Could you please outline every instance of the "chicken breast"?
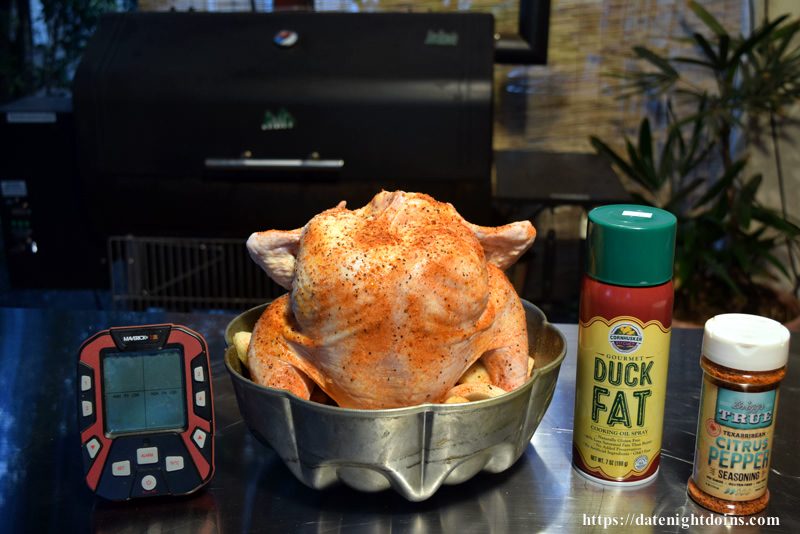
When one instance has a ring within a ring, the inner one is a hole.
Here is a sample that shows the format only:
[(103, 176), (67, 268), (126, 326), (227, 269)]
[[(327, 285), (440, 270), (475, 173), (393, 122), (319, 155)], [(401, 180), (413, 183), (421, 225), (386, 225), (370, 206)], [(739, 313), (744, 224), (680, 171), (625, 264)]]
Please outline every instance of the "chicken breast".
[(514, 263), (532, 244), (536, 231), (527, 220), (495, 228), (473, 225), (464, 220), (450, 204), (438, 202), (425, 194), (383, 191), (363, 208), (349, 211), (343, 203), (312, 218), (303, 228), (290, 231), (271, 230), (252, 234), (246, 244), (252, 257), (275, 282), (291, 291), (270, 304), (254, 328), (248, 353), (248, 367), (254, 380), (262, 385), (289, 390), (302, 398), (309, 398), (315, 384), (342, 407), (374, 409), (407, 406), (428, 402), (440, 402), (468, 367), (481, 358), (493, 385), (508, 391), (522, 384), (527, 376), (528, 349), (524, 310), (514, 290), (502, 270)]

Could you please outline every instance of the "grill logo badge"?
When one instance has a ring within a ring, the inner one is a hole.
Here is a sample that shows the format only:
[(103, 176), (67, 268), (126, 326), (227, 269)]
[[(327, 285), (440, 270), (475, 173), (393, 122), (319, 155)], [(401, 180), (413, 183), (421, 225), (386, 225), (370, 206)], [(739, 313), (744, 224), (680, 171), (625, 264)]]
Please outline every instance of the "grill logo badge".
[(436, 30), (430, 30), (429, 28), (424, 43), (425, 45), (440, 46), (457, 46), (459, 37), (457, 32), (448, 32), (442, 29)]
[(299, 37), (298, 33), (290, 30), (281, 30), (273, 37), (273, 41), (278, 47), (285, 48), (289, 48), (295, 45), (298, 41)]
[(289, 130), (294, 129), (296, 123), (295, 119), (285, 108), (281, 107), (275, 113), (266, 109), (261, 126), (261, 131), (274, 130)]

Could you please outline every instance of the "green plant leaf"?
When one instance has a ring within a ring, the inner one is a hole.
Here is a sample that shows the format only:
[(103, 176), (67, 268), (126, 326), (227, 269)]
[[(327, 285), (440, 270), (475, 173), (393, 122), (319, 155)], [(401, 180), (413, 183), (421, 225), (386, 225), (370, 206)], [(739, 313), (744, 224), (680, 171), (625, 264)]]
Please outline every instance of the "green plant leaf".
[(634, 46), (633, 50), (636, 55), (655, 66), (670, 78), (677, 79), (678, 73), (672, 66), (667, 59), (660, 56), (646, 47), (642, 46)]
[(689, 2), (689, 7), (702, 22), (718, 36), (727, 36), (728, 33), (719, 21), (698, 3), (693, 0)]
[(693, 33), (693, 37), (695, 42), (700, 48), (712, 65), (716, 68), (719, 66), (719, 59), (717, 55), (714, 51), (707, 39), (701, 34), (697, 33)]
[[(705, 115), (703, 115), (707, 108), (708, 97), (704, 93), (699, 102), (697, 108), (699, 112), (694, 118), (688, 152), (684, 153), (683, 158), (683, 163), (680, 169), (680, 174), (687, 174), (705, 159), (715, 145), (714, 140), (706, 141), (704, 133), (705, 123)], [(698, 153), (701, 142), (705, 142), (706, 146)]]
[(705, 183), (705, 178), (695, 178), (694, 180), (677, 192), (673, 191), (671, 198), (666, 204), (665, 209), (671, 211), (680, 207), (681, 202), (682, 202), (703, 184)]
[(659, 164), (656, 172), (659, 176), (664, 177), (665, 180), (672, 175), (674, 167), (674, 159), (673, 154), (674, 150), (673, 146), (677, 140), (680, 146), (682, 143), (682, 138), (679, 130), (669, 130), (667, 136), (665, 143), (661, 150)]
[[(712, 117), (712, 113), (708, 109), (698, 108), (698, 111), (690, 114), (683, 118), (677, 120), (670, 125), (670, 128), (681, 128), (691, 123), (694, 123), (698, 121), (706, 121)], [(699, 100), (702, 98), (702, 95), (691, 94), (690, 96)]]
[(735, 293), (740, 296), (744, 293), (739, 286), (731, 277), (726, 269), (709, 250), (702, 250), (701, 256), (709, 270), (721, 280)]
[(756, 174), (743, 186), (739, 194), (738, 203), (738, 210), (739, 222), (742, 228), (747, 229), (749, 228), (751, 220), (752, 209), (756, 194), (762, 182), (763, 178), (761, 174)]
[(748, 253), (749, 251), (745, 248), (744, 243), (735, 241), (730, 248), (732, 253), (736, 260), (739, 265), (744, 272), (751, 272), (752, 266), (752, 261)]
[(782, 57), (800, 29), (800, 22), (793, 22), (775, 30), (770, 37), (770, 41), (778, 41), (779, 43), (776, 48), (772, 51), (772, 55), (777, 58), (781, 58)]
[(639, 132), (639, 145), (638, 150), (642, 164), (648, 171), (653, 169), (654, 165), (653, 161), (652, 138), (649, 120), (646, 118), (641, 121)]
[(661, 188), (661, 183), (655, 175), (655, 171), (652, 164), (652, 158), (648, 159), (645, 155), (641, 154), (641, 149), (638, 150), (626, 137), (625, 141), (628, 158), (632, 166), (638, 175), (638, 179), (642, 185), (650, 191), (654, 192)]
[[(761, 226), (761, 227), (751, 234), (751, 236), (755, 239), (761, 239), (761, 236), (766, 232), (767, 228), (766, 226)], [(774, 242), (774, 238), (770, 239)]]
[(603, 156), (616, 166), (626, 175), (638, 183), (643, 185), (641, 178), (627, 162), (605, 143), (595, 136), (590, 136), (590, 142), (598, 155)]
[(759, 27), (738, 45), (731, 56), (730, 61), (732, 62), (737, 61), (745, 55), (748, 54), (765, 41), (774, 35), (773, 30), (783, 22), (787, 18), (786, 14)]
[(790, 221), (785, 219), (776, 211), (757, 205), (752, 207), (752, 217), (762, 223), (778, 231), (791, 239), (797, 238), (800, 234), (800, 228)]
[(762, 257), (768, 262), (777, 268), (788, 280), (792, 281), (793, 277), (786, 268), (786, 266), (771, 253), (772, 252), (767, 251), (762, 253)]
[(700, 100), (703, 97), (701, 96), (707, 92), (704, 91), (700, 91), (682, 87), (676, 86), (671, 89), (673, 93), (676, 97), (682, 97), (688, 102)]
[(662, 72), (655, 72), (634, 71), (612, 76), (620, 79), (629, 80), (615, 88), (618, 99), (626, 98), (630, 96), (642, 94), (661, 94), (670, 88), (673, 84), (676, 78), (672, 76), (663, 74)]
[[(772, 40), (791, 40), (800, 28), (800, 21), (796, 20), (776, 29), (771, 33), (770, 38)], [(788, 15), (784, 15), (773, 21), (782, 22), (788, 18)]]
[(719, 230), (720, 234), (725, 234), (725, 227), (723, 223), (730, 213), (731, 209), (728, 196), (725, 194), (718, 194), (715, 202), (708, 211), (709, 216), (711, 217), (711, 221), (719, 223)]
[(733, 183), (735, 179), (741, 172), (746, 164), (746, 160), (742, 159), (733, 163), (730, 169), (724, 173), (722, 177), (695, 203), (694, 207), (699, 208), (718, 197), (723, 192)]
[(686, 159), (685, 166), (681, 167), (680, 172), (687, 175), (690, 172), (706, 159), (716, 146), (715, 142), (710, 142), (698, 153), (692, 153), (690, 158)]
[(680, 63), (691, 64), (705, 67), (710, 69), (714, 69), (715, 65), (709, 62), (699, 59), (690, 57), (682, 56), (671, 58), (671, 61)]
[[(625, 97), (638, 94), (651, 101), (658, 97), (667, 100), (667, 131), (658, 132), (654, 123), (642, 122), (635, 138), (624, 138), (625, 148), (614, 151), (597, 138), (592, 138), (593, 148), (636, 184), (638, 201), (657, 204), (675, 213), (679, 220), (675, 265), (676, 280), (683, 295), (701, 294), (711, 287), (731, 288), (728, 294), (744, 294), (754, 275), (790, 272), (774, 255), (774, 247), (785, 244), (800, 254), (800, 228), (795, 220), (786, 220), (776, 211), (763, 206), (755, 199), (763, 178), (748, 171), (744, 159), (735, 161), (711, 180), (704, 179), (699, 171), (701, 165), (712, 158), (716, 160), (733, 128), (749, 129), (768, 112), (780, 116), (800, 99), (800, 20), (788, 20), (784, 17), (761, 24), (746, 37), (727, 29), (696, 0), (688, 4), (702, 23), (687, 41), (695, 46), (695, 53), (672, 57), (644, 46), (634, 47), (632, 53), (639, 61), (640, 71), (615, 75), (620, 81), (618, 96)], [(684, 71), (692, 75), (682, 80)]]
[(719, 46), (718, 59), (720, 65), (728, 65), (728, 52), (730, 44), (730, 38), (727, 34), (719, 36)]

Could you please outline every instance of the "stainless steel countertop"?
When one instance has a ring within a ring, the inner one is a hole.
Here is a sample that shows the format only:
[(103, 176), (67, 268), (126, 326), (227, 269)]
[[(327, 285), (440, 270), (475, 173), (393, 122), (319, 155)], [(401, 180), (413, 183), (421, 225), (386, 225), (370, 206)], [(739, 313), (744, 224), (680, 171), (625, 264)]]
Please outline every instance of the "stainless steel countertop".
[[(695, 505), (686, 495), (686, 482), (691, 472), (701, 374), (698, 364), (701, 330), (673, 331), (661, 471), (654, 483), (634, 490), (598, 486), (582, 478), (570, 467), (575, 373), (576, 325), (558, 325), (568, 339), (568, 352), (550, 408), (522, 458), (506, 472), (495, 475), (484, 473), (461, 485), (444, 487), (427, 502), (411, 503), (391, 491), (367, 495), (342, 486), (321, 492), (305, 487), (292, 476), (272, 450), (255, 441), (243, 424), (223, 361), (223, 329), (232, 316), (147, 313), (73, 312), (52, 310), (0, 309), (0, 521), (5, 532), (336, 532), (475, 532), (604, 531), (603, 525), (584, 526), (594, 515), (626, 521), (653, 515), (685, 521), (695, 518), (722, 518)], [(211, 353), (217, 429), (216, 474), (206, 489), (190, 497), (149, 499), (111, 504), (93, 496), (83, 482), (75, 411), (76, 361), (79, 344), (92, 333), (110, 326), (161, 322), (183, 323), (205, 335)], [(780, 527), (736, 527), (733, 532), (800, 532), (800, 425), (796, 422), (800, 403), (800, 336), (793, 336), (788, 376), (782, 386), (769, 487), (773, 497), (762, 517), (778, 517)], [(607, 531), (688, 532), (679, 526), (665, 525), (639, 528), (609, 527)], [(701, 529), (712, 532), (732, 532), (723, 526)]]

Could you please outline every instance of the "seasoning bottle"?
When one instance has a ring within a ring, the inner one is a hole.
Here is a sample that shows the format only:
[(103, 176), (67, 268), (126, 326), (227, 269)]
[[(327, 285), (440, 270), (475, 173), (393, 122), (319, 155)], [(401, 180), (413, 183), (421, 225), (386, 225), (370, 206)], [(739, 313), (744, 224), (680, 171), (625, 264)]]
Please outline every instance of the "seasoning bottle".
[(609, 205), (593, 209), (588, 216), (587, 241), (587, 272), (582, 280), (573, 440), (573, 465), (580, 474), (597, 482), (615, 485), (633, 485), (646, 483), (655, 477), (659, 468), (674, 292), (672, 281), (676, 218), (668, 212), (653, 207), (634, 205)]
[(761, 512), (770, 500), (767, 484), (773, 440), (773, 431), (778, 399), (778, 387), (786, 372), (790, 334), (787, 328), (773, 320), (758, 316), (742, 314), (723, 314), (708, 320), (705, 325), (700, 364), (704, 372), (697, 429), (693, 473), (688, 483), (688, 495), (701, 506), (726, 515), (747, 515)]

